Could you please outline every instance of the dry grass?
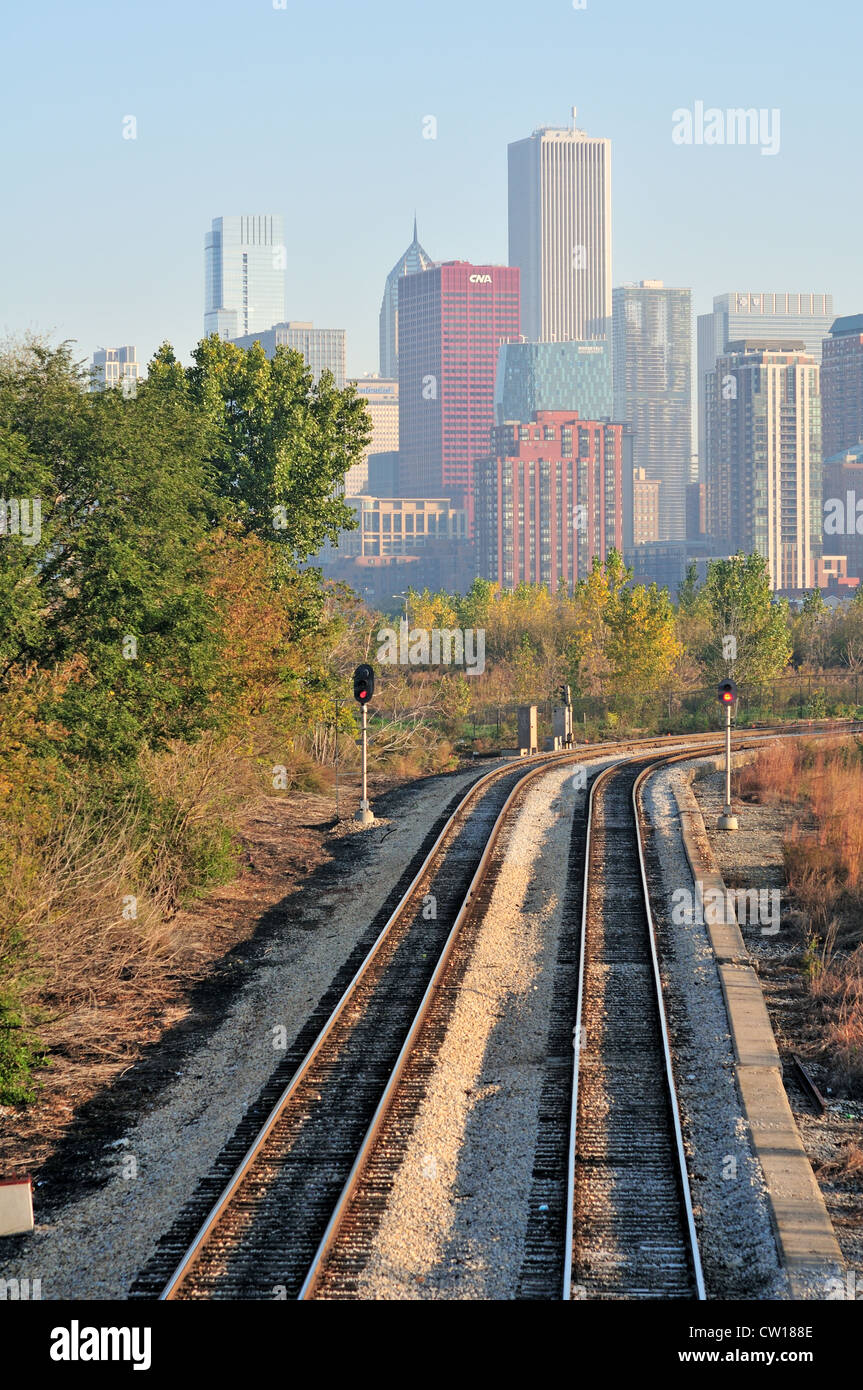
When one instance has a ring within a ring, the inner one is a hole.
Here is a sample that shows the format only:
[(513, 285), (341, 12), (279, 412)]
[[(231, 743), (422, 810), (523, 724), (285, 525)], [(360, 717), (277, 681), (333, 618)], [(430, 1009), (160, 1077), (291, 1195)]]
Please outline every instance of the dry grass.
[(24, 941), (27, 950), (8, 962), (3, 982), (20, 1002), (48, 1051), (99, 1066), (133, 1052), (140, 1029), (160, 1008), (170, 993), (172, 969), (198, 952), (198, 943), (177, 926), (177, 907), (204, 884), (228, 878), (236, 863), (231, 836), (240, 806), (261, 788), (253, 762), (238, 748), (206, 739), (141, 760), (141, 789), (110, 809), (101, 808), (91, 791), (56, 796), (45, 815), (7, 823), (4, 850), (10, 888), (0, 909), (0, 939)]
[(818, 1176), (845, 1179), (855, 1179), (863, 1176), (863, 1148), (852, 1140), (848, 1140), (841, 1147), (837, 1155), (833, 1158), (817, 1165)]
[(807, 923), (807, 965), (812, 995), (820, 1001), (824, 1022), (824, 1053), (835, 1084), (863, 1094), (863, 814), (863, 745), (859, 740), (811, 744), (788, 740), (769, 745), (741, 771), (741, 786), (750, 796), (761, 801), (787, 804), (792, 817), (783, 845), (788, 886)]
[[(193, 745), (180, 744), (166, 752), (141, 755), (138, 790), (107, 810), (91, 788), (48, 797), (34, 815), (0, 814), (3, 865), (8, 886), (0, 904), (0, 958), (4, 990), (49, 1052), (90, 1068), (107, 1066), (136, 1054), (138, 1038), (173, 998), (176, 977), (191, 968), (203, 949), (194, 934), (195, 915), (177, 910), (203, 890), (233, 877), (238, 861), (233, 835), (244, 807), (259, 795), (332, 794), (333, 778), (304, 738), (291, 739), (258, 720), (229, 741), (208, 735)], [(452, 762), (452, 746), (437, 739), (425, 748), (373, 757), (377, 773), (398, 783)], [(340, 739), (347, 764), (358, 763), (358, 749), (347, 734)]]
[(769, 743), (760, 749), (756, 757), (740, 769), (738, 782), (739, 794), (744, 800), (753, 799), (766, 804), (774, 804), (792, 799), (799, 751), (794, 740), (782, 739)]

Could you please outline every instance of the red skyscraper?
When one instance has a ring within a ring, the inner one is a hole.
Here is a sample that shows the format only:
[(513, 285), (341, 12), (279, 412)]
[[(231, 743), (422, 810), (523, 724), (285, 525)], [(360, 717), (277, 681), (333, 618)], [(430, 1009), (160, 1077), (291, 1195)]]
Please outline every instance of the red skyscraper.
[(624, 423), (581, 420), (576, 412), (538, 411), (529, 422), (508, 422), (494, 430), (492, 453), (478, 461), (475, 471), (477, 564), (479, 575), (510, 589), (521, 583), (546, 584), (553, 594), (562, 582), (572, 587), (587, 574), (595, 557), (605, 561), (611, 548), (623, 551), (624, 478), (632, 479), (632, 436)]
[(455, 505), (466, 507), (473, 525), (473, 462), (488, 453), (494, 418), (494, 389), (499, 345), (520, 337), (519, 269), (452, 261), (403, 278), (398, 281), (400, 489), (403, 496), (449, 496)]

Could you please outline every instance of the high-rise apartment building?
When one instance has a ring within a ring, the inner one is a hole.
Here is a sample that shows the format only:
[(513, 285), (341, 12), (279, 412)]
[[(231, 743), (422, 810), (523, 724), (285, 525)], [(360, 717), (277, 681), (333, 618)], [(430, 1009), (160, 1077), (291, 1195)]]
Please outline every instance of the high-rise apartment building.
[(233, 339), (252, 333), (269, 329), (285, 318), (285, 276), (286, 258), (283, 217), (274, 215), (220, 217), (213, 219), (211, 230), (205, 237), (205, 335), (217, 334), (220, 338)]
[(687, 487), (686, 499), (687, 509), (687, 539), (694, 542), (702, 541), (707, 531), (707, 491), (706, 484), (702, 482), (692, 482)]
[(120, 386), (126, 394), (134, 394), (138, 382), (142, 377), (134, 346), (127, 345), (122, 347), (103, 349), (97, 349), (92, 358), (92, 364), (95, 374), (91, 380), (91, 390), (99, 390)]
[(692, 418), (691, 349), (691, 290), (682, 288), (666, 288), (660, 280), (648, 280), (613, 290), (613, 337), (614, 419), (630, 423), (634, 432), (634, 465), (644, 470), (645, 477), (661, 482), (658, 541), (672, 541), (686, 538), (686, 488), (690, 480)]
[(399, 400), (400, 490), (404, 496), (449, 496), (455, 505), (473, 511), (472, 469), (475, 459), (488, 454), (491, 430), (494, 423), (494, 397), (496, 369), (500, 344), (520, 337), (518, 268), (450, 262), (399, 279)]
[(822, 548), (821, 497), (821, 407), (819, 387), (819, 366), (802, 341), (732, 341), (707, 378), (708, 530), (720, 552), (757, 552), (767, 560), (772, 588), (782, 590), (801, 590), (813, 585)]
[(825, 458), (840, 454), (863, 442), (863, 314), (836, 318), (823, 344), (821, 381), (823, 448)]
[(398, 283), (401, 277), (432, 268), (433, 262), (418, 240), (416, 218), (414, 218), (413, 239), (411, 244), (395, 264), (387, 277), (380, 312), (379, 328), (380, 350), (380, 374), (383, 379), (398, 379), (399, 332), (398, 317)]
[(550, 341), (584, 340), (609, 336), (611, 306), (611, 142), (606, 138), (594, 138), (577, 129), (543, 128), (508, 146), (509, 192), (509, 262), (521, 270), (522, 328), (527, 339)]
[(625, 426), (618, 423), (587, 421), (570, 412), (537, 412), (529, 422), (508, 422), (494, 429), (491, 455), (479, 460), (475, 469), (477, 566), (479, 574), (510, 590), (521, 582), (547, 585), (554, 593), (562, 582), (572, 585), (587, 574), (594, 556), (604, 560), (611, 549), (623, 550), (623, 486), (626, 469), (633, 473)]
[(714, 297), (712, 313), (697, 316), (697, 375), (699, 472), (701, 480), (705, 481), (707, 440), (706, 376), (712, 371), (719, 356), (725, 353), (730, 342), (751, 339), (803, 342), (806, 351), (820, 363), (823, 341), (833, 321), (833, 296), (823, 293), (758, 292), (745, 291), (727, 293)]
[(575, 411), (583, 418), (595, 420), (611, 418), (613, 410), (612, 374), (609, 346), (605, 341), (573, 342), (516, 342), (504, 344), (499, 353), (495, 392), (495, 420), (498, 425), (510, 420), (530, 420), (536, 411)]
[(659, 540), (661, 482), (647, 477), (644, 468), (634, 468), (633, 473), (632, 542), (633, 546), (655, 543)]
[(398, 382), (376, 376), (354, 378), (351, 383), (364, 400), (372, 422), (372, 438), (360, 461), (349, 469), (345, 476), (344, 490), (346, 495), (356, 496), (369, 490), (369, 460), (371, 456), (382, 454), (392, 455), (398, 451), (399, 443), (398, 415), (399, 411)]
[(239, 346), (247, 349), (259, 342), (267, 357), (273, 358), (277, 346), (286, 346), (302, 353), (317, 383), (325, 370), (331, 372), (339, 389), (344, 388), (346, 377), (346, 334), (344, 329), (316, 329), (312, 322), (288, 321), (276, 324), (267, 330), (248, 334), (232, 339)]

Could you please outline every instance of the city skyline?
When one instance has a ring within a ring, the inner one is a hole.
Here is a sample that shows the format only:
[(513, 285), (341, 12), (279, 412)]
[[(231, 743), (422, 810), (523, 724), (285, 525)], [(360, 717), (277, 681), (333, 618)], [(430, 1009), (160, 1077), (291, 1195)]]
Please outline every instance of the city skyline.
[[(502, 54), (533, 57), (532, 36), (515, 5), (479, 5), (467, 15), (445, 2), (439, 15), (442, 31), (458, 19), (459, 44), (428, 36), (417, 16), (404, 17), (404, 40), (412, 62), (371, 98), (357, 119), (359, 69), (364, 97), (386, 65), (379, 37), (396, 6), (381, 4), (381, 29), (337, 4), (337, 24), (263, 8), (246, 16), (250, 54), (241, 86), (258, 80), (254, 110), (212, 100), (213, 82), (230, 63), (224, 41), (238, 8), (226, 0), (178, 14), (156, 0), (146, 18), (111, 10), (111, 26), (91, 26), (85, 47), (68, 14), (55, 3), (11, 18), (11, 42), (20, 57), (38, 49), (51, 94), (6, 153), (13, 187), (27, 187), (33, 236), (21, 247), (16, 233), (24, 208), (16, 199), (0, 244), (17, 267), (0, 318), (4, 334), (34, 331), (73, 338), (83, 359), (101, 344), (135, 341), (143, 363), (166, 337), (185, 361), (200, 335), (200, 233), (221, 210), (272, 209), (286, 216), (287, 318), (335, 324), (347, 330), (349, 376), (377, 370), (380, 288), (416, 207), (425, 244), (441, 259), (506, 262), (506, 148), (543, 125), (565, 124), (573, 104), (587, 130), (610, 139), (614, 154), (614, 284), (635, 282), (650, 274), (693, 289), (693, 311), (701, 314), (728, 284), (813, 285), (832, 291), (836, 315), (860, 312), (863, 278), (853, 234), (860, 193), (849, 179), (842, 219), (799, 219), (799, 191), (817, 170), (822, 185), (842, 183), (853, 100), (853, 56), (862, 22), (858, 11), (820, 12), (815, 27), (801, 5), (767, 4), (756, 13), (734, 3), (707, 45), (697, 17), (675, 2), (665, 6), (662, 26), (634, 3), (576, 11), (549, 5), (536, 22), (544, 59), (542, 75), (512, 91), (475, 63), (491, 25)], [(777, 157), (765, 160), (760, 149), (683, 147), (672, 140), (672, 115), (703, 100), (708, 105), (782, 109), (782, 141)], [(322, 71), (307, 55), (324, 47), (333, 81), (316, 127), (313, 153), (303, 147), (309, 96)], [(806, 16), (809, 68), (802, 84), (785, 71), (795, 13)], [(64, 198), (64, 258), (53, 248), (50, 206)], [(741, 58), (735, 29), (738, 9), (746, 23), (753, 59)], [(89, 130), (84, 143), (62, 114), (71, 101)], [(0, 105), (11, 116), (20, 81), (16, 64)], [(271, 78), (281, 66), (291, 81), (278, 83), (278, 107)], [(829, 53), (829, 81), (813, 75)], [(609, 95), (606, 66), (613, 63), (615, 80)], [(344, 209), (356, 206), (346, 237)], [(378, 159), (365, 159), (372, 133)], [(25, 178), (38, 167), (38, 186)], [(182, 92), (176, 76), (189, 70)]]

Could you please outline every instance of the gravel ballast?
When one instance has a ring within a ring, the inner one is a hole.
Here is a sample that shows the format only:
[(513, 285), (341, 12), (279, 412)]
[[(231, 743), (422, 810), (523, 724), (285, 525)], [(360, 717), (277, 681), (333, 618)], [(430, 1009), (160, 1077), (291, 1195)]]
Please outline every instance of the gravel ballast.
[(573, 806), (584, 793), (573, 788), (573, 767), (552, 771), (529, 790), (498, 846), (499, 872), (444, 1041), (358, 1292), (364, 1299), (513, 1299), (524, 1253), (555, 958), (567, 872)]
[[(498, 846), (496, 880), (434, 1073), (364, 1273), (359, 1297), (371, 1299), (508, 1299), (516, 1296), (529, 1217), (537, 1119), (574, 811), (584, 793), (574, 788), (572, 765), (553, 769), (528, 790)], [(385, 906), (389, 911), (396, 886), (450, 802), (490, 766), (486, 765), (395, 792), (375, 829), (349, 838), (362, 847), (314, 891), (291, 903), (293, 912), (251, 950), (223, 1021), (189, 1051), (176, 1076), (123, 1132), (106, 1141), (102, 1186), (41, 1215), (36, 1191), (37, 1232), (8, 1242), (2, 1278), (41, 1278), (43, 1299), (123, 1297), (206, 1175), (313, 1010)], [(733, 1081), (733, 1059), (723, 1004), (705, 928), (673, 926), (665, 909), (675, 888), (691, 884), (667, 779), (685, 774), (671, 769), (650, 779), (644, 803), (659, 828), (652, 833), (650, 856), (678, 1078), (709, 1293), (718, 1298), (788, 1297), (769, 1226), (758, 1165), (753, 1158)], [(593, 771), (618, 759), (616, 755), (583, 760)]]
[(187, 1049), (183, 1066), (149, 1106), (138, 1097), (144, 1111), (126, 1131), (105, 1139), (102, 1172), (82, 1198), (40, 1212), (39, 1188), (34, 1189), (35, 1231), (31, 1236), (7, 1238), (0, 1249), (0, 1278), (40, 1279), (42, 1299), (125, 1298), (137, 1275), (212, 1165), (316, 1005), (390, 896), (447, 805), (489, 768), (489, 764), (450, 776), (429, 779), (382, 799), (379, 825), (349, 837), (357, 848), (316, 893), (307, 890), (288, 916), (236, 959), (236, 982), (223, 1023), (205, 1033), (199, 1045)]

